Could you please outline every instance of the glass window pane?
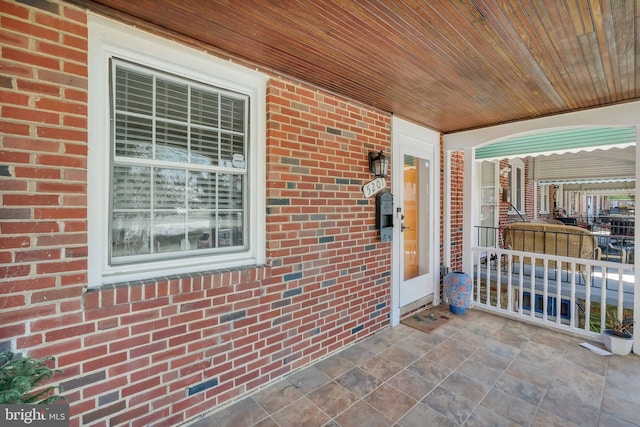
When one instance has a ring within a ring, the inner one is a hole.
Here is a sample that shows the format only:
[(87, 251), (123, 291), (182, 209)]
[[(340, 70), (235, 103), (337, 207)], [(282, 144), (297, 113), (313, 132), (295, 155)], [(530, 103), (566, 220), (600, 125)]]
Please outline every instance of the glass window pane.
[(189, 216), (188, 232), (191, 249), (205, 249), (214, 247), (214, 239), (216, 230), (215, 223), (215, 215), (210, 212), (191, 212)]
[(153, 236), (154, 244), (154, 252), (158, 253), (169, 252), (173, 252), (191, 249), (188, 241), (185, 237), (186, 225), (186, 213), (173, 213), (155, 213), (154, 218)]
[(149, 119), (119, 114), (116, 117), (115, 156), (152, 159), (152, 144), (153, 138), (152, 121)]
[(119, 67), (116, 70), (116, 85), (115, 108), (120, 111), (150, 115), (152, 114), (153, 84), (153, 76)]
[(151, 208), (151, 168), (138, 166), (115, 166), (113, 177), (113, 208), (117, 210), (126, 209), (145, 209), (147, 210)]
[(147, 213), (114, 213), (111, 226), (112, 230), (112, 256), (116, 257), (136, 255), (149, 254), (151, 246), (150, 243), (150, 215)]
[(154, 184), (155, 194), (154, 207), (157, 209), (166, 209), (173, 210), (186, 208), (186, 200), (185, 183), (186, 173), (184, 170), (163, 168), (155, 168)]
[(191, 154), (190, 163), (209, 165), (218, 165), (218, 137), (219, 133), (216, 131), (205, 129), (192, 128), (191, 133)]
[(189, 209), (215, 209), (216, 195), (216, 176), (214, 173), (204, 172), (190, 172), (189, 187)]
[(244, 193), (243, 175), (221, 174), (220, 173), (219, 178), (218, 198), (219, 196), (218, 205), (218, 209), (243, 209)]
[(188, 134), (186, 126), (158, 121), (156, 124), (156, 159), (182, 163), (187, 163)]
[(244, 100), (235, 99), (230, 97), (222, 96), (221, 99), (221, 129), (234, 131), (235, 132), (244, 132)]
[(186, 121), (188, 112), (187, 104), (188, 96), (188, 88), (186, 84), (180, 84), (159, 79), (158, 78), (157, 83), (156, 95), (157, 99), (156, 104), (156, 116), (163, 118), (170, 118), (173, 120)]
[(193, 89), (191, 95), (191, 122), (195, 124), (205, 125), (211, 127), (218, 127), (218, 94), (204, 91), (197, 89)]
[(239, 246), (243, 245), (243, 216), (242, 212), (221, 212), (218, 216), (218, 226), (219, 224), (218, 234), (217, 247)]
[(227, 166), (231, 167), (233, 164), (234, 155), (241, 155), (244, 159), (244, 137), (240, 135), (225, 134), (221, 134), (220, 148), (220, 152), (221, 160), (225, 163), (221, 163), (222, 166)]

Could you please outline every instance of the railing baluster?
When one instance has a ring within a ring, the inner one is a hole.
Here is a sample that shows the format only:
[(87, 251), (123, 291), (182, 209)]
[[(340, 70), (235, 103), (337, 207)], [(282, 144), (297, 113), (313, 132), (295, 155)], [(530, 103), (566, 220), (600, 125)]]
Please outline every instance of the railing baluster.
[(600, 289), (601, 296), (600, 301), (600, 308), (601, 324), (600, 333), (606, 328), (606, 315), (608, 284), (607, 286), (608, 278), (608, 274), (603, 274)]
[[(548, 320), (548, 313), (549, 309), (548, 304), (548, 261), (545, 257), (543, 260), (543, 286), (542, 317), (544, 321)], [(535, 266), (535, 262), (532, 262), (532, 266)]]
[(618, 319), (620, 320), (624, 319), (624, 300), (623, 302), (624, 294), (624, 289), (623, 278), (624, 272), (621, 267), (618, 271), (619, 278), (618, 283), (618, 299), (617, 304), (618, 312), (617, 310), (618, 315)]
[[(562, 315), (562, 285), (561, 281), (562, 277), (562, 272), (561, 268), (558, 268), (558, 263), (556, 263), (556, 288), (555, 311), (555, 320), (557, 325), (561, 325)], [(576, 274), (571, 274), (573, 278)]]
[(586, 331), (590, 331), (589, 324), (590, 326), (591, 308), (591, 287), (589, 286), (590, 287), (585, 287), (585, 319), (584, 330)]
[(521, 316), (523, 314), (523, 310), (524, 288), (524, 267), (522, 262), (520, 265), (519, 263), (518, 276), (519, 298), (519, 309), (518, 311)]
[[(572, 312), (575, 311), (576, 303), (575, 274), (571, 276), (570, 285), (570, 305), (569, 309), (570, 319), (570, 327), (573, 328), (575, 327), (575, 317)], [(572, 262), (570, 267), (573, 272), (576, 266), (575, 262)]]

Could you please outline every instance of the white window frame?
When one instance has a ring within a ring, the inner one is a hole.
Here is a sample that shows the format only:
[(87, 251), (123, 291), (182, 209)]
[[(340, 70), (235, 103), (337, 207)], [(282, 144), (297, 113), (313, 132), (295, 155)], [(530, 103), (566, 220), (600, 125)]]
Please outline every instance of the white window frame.
[[(88, 163), (88, 274), (89, 286), (95, 286), (227, 268), (264, 264), (265, 260), (266, 128), (266, 87), (268, 76), (193, 49), (90, 13), (88, 17), (89, 38)], [(209, 85), (244, 94), (249, 97), (249, 136), (247, 140), (248, 148), (249, 174), (247, 188), (249, 195), (246, 213), (249, 217), (248, 247), (245, 251), (225, 254), (197, 256), (124, 265), (109, 265), (110, 232), (109, 227), (110, 163), (111, 155), (110, 114), (109, 95), (110, 89), (109, 62), (112, 57), (123, 59), (137, 64), (177, 75)]]
[[(523, 215), (525, 215), (525, 171), (524, 162), (519, 159), (515, 158), (509, 160), (510, 169), (509, 176), (509, 187), (510, 200), (513, 206)], [(516, 178), (519, 172), (521, 180), (518, 190), (517, 186), (518, 184)], [(509, 211), (515, 214), (516, 212), (510, 205)], [(518, 201), (518, 192), (520, 196)]]
[(539, 211), (540, 214), (550, 214), (550, 207), (549, 190), (550, 184), (540, 184), (539, 187), (539, 191), (538, 193), (540, 202)]

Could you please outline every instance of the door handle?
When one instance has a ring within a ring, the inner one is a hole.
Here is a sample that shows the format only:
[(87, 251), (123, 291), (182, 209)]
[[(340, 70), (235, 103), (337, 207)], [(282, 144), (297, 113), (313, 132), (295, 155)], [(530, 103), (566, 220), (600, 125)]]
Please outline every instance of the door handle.
[(403, 224), (401, 224), (401, 232), (402, 232), (407, 229), (410, 229), (410, 227), (406, 226)]

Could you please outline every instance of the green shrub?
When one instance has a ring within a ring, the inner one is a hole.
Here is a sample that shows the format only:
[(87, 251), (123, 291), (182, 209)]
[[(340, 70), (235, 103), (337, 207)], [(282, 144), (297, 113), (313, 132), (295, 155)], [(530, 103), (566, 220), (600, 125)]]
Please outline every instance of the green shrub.
[(49, 368), (46, 364), (47, 361), (53, 360), (53, 356), (41, 359), (36, 359), (29, 357), (20, 358), (15, 356), (12, 352), (7, 351), (0, 353), (0, 404), (19, 404), (23, 403), (42, 404), (47, 404), (59, 400), (67, 400), (64, 396), (56, 395), (56, 390), (61, 393), (63, 389), (59, 386), (50, 386), (34, 391), (40, 384), (50, 379), (56, 374), (63, 371)]

